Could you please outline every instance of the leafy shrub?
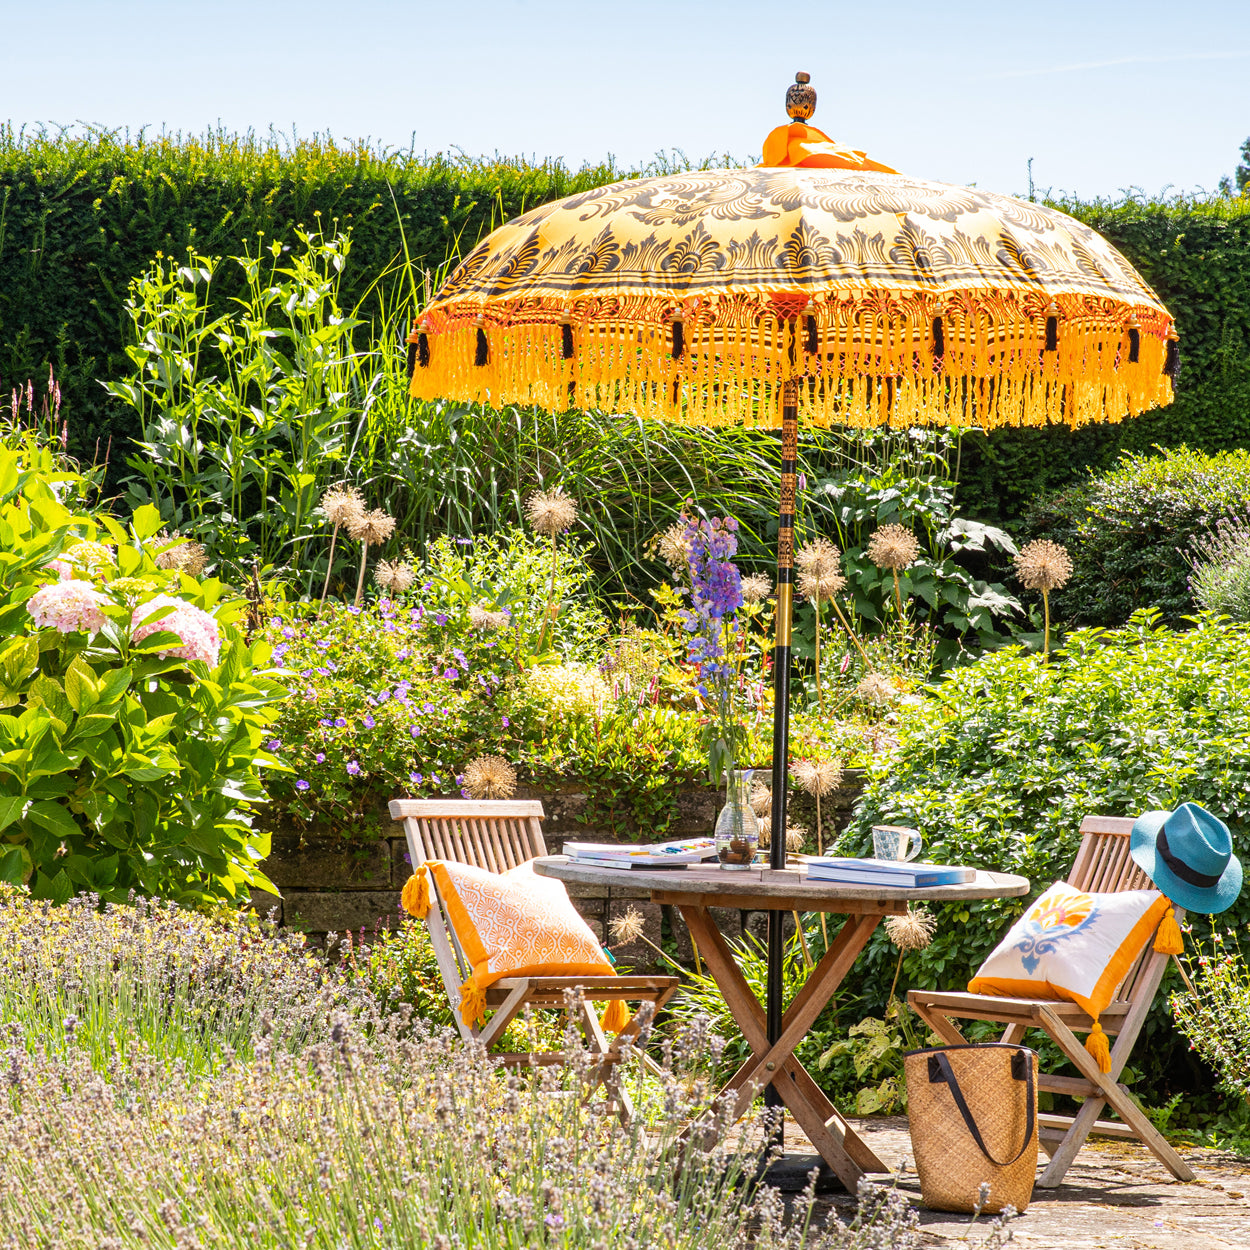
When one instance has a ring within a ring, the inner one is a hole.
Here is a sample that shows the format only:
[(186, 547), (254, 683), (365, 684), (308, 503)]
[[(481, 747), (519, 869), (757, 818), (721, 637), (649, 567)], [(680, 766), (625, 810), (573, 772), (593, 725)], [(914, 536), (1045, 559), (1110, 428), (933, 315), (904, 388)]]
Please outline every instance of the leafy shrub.
[[(1132, 815), (1196, 800), (1228, 821), (1239, 856), (1246, 858), (1250, 828), (1250, 628), (1202, 617), (1189, 632), (1177, 633), (1162, 626), (1157, 616), (1139, 615), (1121, 631), (1076, 630), (1049, 662), (1011, 647), (947, 674), (921, 709), (901, 726), (898, 752), (872, 762), (865, 796), (844, 842), (849, 854), (869, 851), (874, 823), (899, 823), (923, 830), (926, 858), (1021, 874), (1031, 880), (1034, 895), (1066, 875), (1077, 851), (1081, 818), (1092, 813)], [(1025, 899), (948, 904), (941, 909), (933, 944), (905, 960), (911, 984), (933, 988), (961, 987), (1027, 904)], [(1154, 1089), (1162, 1079), (1196, 1084), (1205, 1078), (1187, 1068), (1185, 1053), (1170, 1033), (1162, 1004), (1157, 1004), (1135, 1055)], [(881, 1008), (894, 951), (876, 934), (849, 982), (870, 1010)], [(1234, 925), (1250, 918), (1249, 897), (1227, 915)]]
[(1195, 609), (1189, 586), (1192, 541), (1213, 532), (1221, 519), (1250, 512), (1250, 449), (1209, 454), (1183, 448), (1156, 451), (1154, 455), (1125, 455), (1114, 470), (1039, 505), (1029, 514), (1026, 529), (1066, 545), (1074, 561), (1074, 573), (1064, 590), (1052, 593), (1052, 612), (1070, 624), (1119, 626), (1139, 609), (1156, 608), (1171, 625)]
[(1215, 532), (1194, 540), (1193, 547), (1196, 557), (1189, 581), (1190, 590), (1197, 604), (1204, 610), (1229, 616), (1238, 621), (1250, 621), (1250, 525), (1243, 521), (1220, 520), (1216, 523)]
[(31, 437), (16, 435), (0, 446), (0, 708), (0, 783), (0, 879), (30, 884), (35, 896), (63, 903), (83, 889), (120, 901), (132, 890), (185, 902), (231, 901), (268, 882), (257, 866), (268, 850), (267, 840), (252, 831), (251, 807), (264, 799), (259, 769), (271, 763), (261, 744), (283, 687), (261, 670), (270, 656), (265, 643), (250, 644), (235, 625), (243, 605), (223, 598), (225, 587), (213, 578), (200, 583), (182, 571), (157, 567), (167, 542), (148, 549), (161, 522), (153, 508), (139, 509), (128, 529), (107, 514), (73, 508), (83, 483)]

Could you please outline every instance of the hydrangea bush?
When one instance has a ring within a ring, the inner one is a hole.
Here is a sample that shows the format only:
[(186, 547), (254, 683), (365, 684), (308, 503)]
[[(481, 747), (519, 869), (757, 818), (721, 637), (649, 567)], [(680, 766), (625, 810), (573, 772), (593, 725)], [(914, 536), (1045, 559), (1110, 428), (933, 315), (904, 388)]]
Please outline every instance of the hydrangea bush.
[(0, 881), (29, 885), (35, 897), (63, 903), (82, 890), (120, 901), (133, 891), (190, 903), (237, 900), (253, 886), (272, 888), (258, 866), (268, 850), (267, 838), (252, 829), (252, 805), (264, 799), (259, 769), (275, 762), (266, 754), (267, 726), (284, 688), (266, 669), (270, 648), (262, 641), (250, 645), (237, 626), (242, 607), (216, 579), (197, 581), (180, 570), (160, 568), (159, 517), (153, 508), (139, 508), (129, 526), (82, 504), (81, 479), (29, 436), (9, 433), (0, 445), (0, 865)]

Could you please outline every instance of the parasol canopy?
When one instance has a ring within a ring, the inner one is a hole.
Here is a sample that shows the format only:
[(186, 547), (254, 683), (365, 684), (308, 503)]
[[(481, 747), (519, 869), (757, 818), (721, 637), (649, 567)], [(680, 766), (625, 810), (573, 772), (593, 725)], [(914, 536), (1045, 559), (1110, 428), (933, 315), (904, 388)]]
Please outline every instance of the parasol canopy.
[(1031, 425), (1118, 420), (1171, 400), (1176, 356), (1172, 316), (1125, 258), (1094, 231), (1061, 212), (1004, 195), (900, 175), (797, 121), (770, 134), (764, 153), (778, 164), (617, 182), (534, 209), (490, 234), (452, 274), (414, 328), (413, 396), (495, 404), (514, 403), (561, 411), (577, 404), (697, 425), (779, 425), (783, 383), (799, 377), (798, 419), (816, 425)]

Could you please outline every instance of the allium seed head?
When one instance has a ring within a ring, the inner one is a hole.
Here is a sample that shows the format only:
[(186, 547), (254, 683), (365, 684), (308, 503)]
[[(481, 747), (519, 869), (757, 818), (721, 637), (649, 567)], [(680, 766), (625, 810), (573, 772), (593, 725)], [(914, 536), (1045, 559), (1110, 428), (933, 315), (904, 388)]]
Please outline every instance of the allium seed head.
[(936, 925), (935, 919), (926, 907), (910, 907), (904, 915), (887, 917), (885, 924), (887, 935), (892, 944), (902, 951), (907, 952), (923, 949), (930, 944)]
[(799, 594), (818, 605), (831, 600), (846, 587), (847, 579), (835, 569), (819, 572), (801, 571), (798, 576), (797, 587)]
[(811, 796), (824, 798), (833, 792), (840, 786), (842, 778), (842, 769), (836, 761), (827, 758), (797, 761), (791, 765), (791, 773), (802, 789)]
[(897, 572), (909, 567), (919, 556), (919, 544), (914, 534), (903, 526), (896, 524), (888, 524), (877, 528), (870, 537), (866, 551), (870, 560), (879, 567)]
[(185, 539), (176, 531), (172, 533), (161, 531), (154, 540), (155, 544), (167, 548), (155, 555), (154, 560), (158, 567), (167, 570), (180, 570), (191, 576), (198, 576), (204, 569), (207, 563), (206, 548), (201, 544), (189, 539)]
[(645, 927), (645, 921), (641, 912), (631, 906), (628, 910), (611, 921), (609, 928), (610, 936), (613, 944), (626, 946), (634, 943), (642, 937)]
[(525, 505), (526, 516), (535, 532), (543, 536), (552, 537), (569, 529), (577, 518), (577, 501), (564, 493), (562, 488), (558, 486), (546, 491), (535, 491), (528, 498)]
[(509, 622), (509, 616), (507, 612), (490, 610), (478, 605), (472, 605), (469, 610), (469, 618), (472, 628), (480, 630), (489, 630), (505, 628)]
[(763, 574), (753, 574), (743, 578), (741, 582), (741, 592), (744, 602), (749, 603), (763, 602), (771, 596), (774, 588), (772, 578)]
[(415, 579), (415, 573), (411, 566), (405, 562), (384, 560), (379, 562), (374, 571), (374, 580), (378, 586), (393, 593), (402, 594), (411, 587)]
[(495, 755), (483, 755), (475, 758), (466, 765), (463, 775), (463, 785), (472, 798), (496, 800), (509, 798), (516, 791), (517, 777), (515, 769), (502, 757)]
[(1068, 582), (1073, 570), (1073, 563), (1065, 547), (1046, 539), (1038, 539), (1027, 544), (1014, 558), (1016, 576), (1028, 590), (1048, 591), (1061, 588)]
[(374, 509), (366, 512), (359, 513), (347, 520), (346, 524), (349, 534), (352, 539), (374, 545), (384, 542), (394, 533), (396, 521), (382, 509)]
[(888, 679), (876, 673), (870, 673), (861, 680), (855, 688), (855, 695), (866, 702), (879, 706), (885, 706), (894, 700), (899, 693), (897, 687)]
[(357, 488), (353, 486), (335, 486), (326, 491), (321, 500), (321, 508), (332, 525), (337, 526), (346, 526), (365, 512), (364, 500)]
[(800, 548), (795, 555), (795, 565), (800, 572), (820, 576), (830, 573), (840, 573), (841, 553), (839, 548), (825, 537), (818, 537)]

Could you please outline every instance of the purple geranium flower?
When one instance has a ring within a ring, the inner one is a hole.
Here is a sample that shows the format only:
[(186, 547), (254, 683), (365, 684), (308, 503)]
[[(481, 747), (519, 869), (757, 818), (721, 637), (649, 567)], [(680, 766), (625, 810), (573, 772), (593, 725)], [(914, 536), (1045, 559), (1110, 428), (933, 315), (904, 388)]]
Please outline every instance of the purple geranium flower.
[(323, 752), (318, 752), (314, 758), (316, 763), (320, 764), (325, 762), (326, 757)]
[(362, 721), (364, 728), (371, 729), (375, 727), (376, 723), (375, 718), (370, 714), (366, 714)]
[(347, 773), (352, 776), (360, 775), (361, 770), (357, 760), (352, 760), (347, 763), (346, 768)]
[(306, 780), (300, 779), (295, 782), (295, 786), (297, 790), (304, 791), (308, 790), (310, 787), (310, 783)]

